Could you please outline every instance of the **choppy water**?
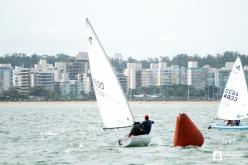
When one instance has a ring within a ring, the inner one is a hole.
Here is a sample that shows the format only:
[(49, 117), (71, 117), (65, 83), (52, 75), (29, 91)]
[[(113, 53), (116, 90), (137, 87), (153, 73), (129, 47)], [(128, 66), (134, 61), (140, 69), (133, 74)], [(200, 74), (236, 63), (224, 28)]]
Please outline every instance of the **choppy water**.
[[(0, 164), (93, 164), (233, 164), (248, 164), (248, 132), (239, 132), (208, 130), (207, 128), (215, 116), (218, 103), (204, 103), (200, 102), (196, 103), (181, 102), (145, 103), (131, 103), (130, 106), (135, 116), (137, 121), (142, 121), (145, 114), (149, 114), (151, 119), (155, 121), (151, 134), (152, 136), (152, 141), (151, 145), (147, 147), (125, 148), (120, 148), (116, 141), (130, 130), (129, 129), (113, 130), (106, 132), (102, 130), (102, 124), (96, 103), (79, 102), (51, 103), (41, 102), (43, 103), (0, 103)], [(189, 147), (185, 148), (178, 148), (172, 147), (175, 122), (178, 112), (186, 112), (202, 132), (205, 138), (205, 144), (200, 148)], [(213, 151), (222, 151), (223, 156), (223, 160), (217, 161), (213, 161)]]

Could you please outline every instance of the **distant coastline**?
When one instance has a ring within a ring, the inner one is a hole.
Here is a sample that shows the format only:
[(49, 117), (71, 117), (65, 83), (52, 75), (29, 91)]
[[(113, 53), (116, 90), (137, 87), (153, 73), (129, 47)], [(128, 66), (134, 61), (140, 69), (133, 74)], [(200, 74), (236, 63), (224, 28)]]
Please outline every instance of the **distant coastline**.
[[(127, 102), (131, 104), (134, 103), (152, 103), (156, 104), (167, 103), (219, 103), (219, 100), (212, 101), (202, 100), (188, 100), (190, 101), (186, 100), (160, 100), (154, 101), (154, 100), (152, 101), (146, 100), (144, 101), (129, 101)], [(97, 103), (96, 100), (71, 100), (63, 101), (59, 100), (61, 101), (0, 101), (0, 104), (9, 103)]]
[[(84, 110), (84, 107), (89, 107), (93, 106), (97, 107), (97, 102), (93, 100), (89, 101), (8, 101), (6, 102), (0, 101), (0, 111), (3, 111), (15, 108), (24, 108), (28, 110), (34, 109), (37, 107), (41, 107), (45, 108), (54, 107), (54, 106), (59, 107), (62, 109), (65, 107), (70, 107), (70, 109), (73, 109), (77, 107), (82, 107)], [(169, 105), (170, 106), (185, 106), (187, 107), (197, 105), (202, 106), (200, 105), (211, 106), (216, 106), (220, 103), (217, 101), (130, 101), (128, 102), (130, 106), (134, 105), (134, 106), (138, 105), (149, 106), (154, 106), (158, 105), (163, 106)]]

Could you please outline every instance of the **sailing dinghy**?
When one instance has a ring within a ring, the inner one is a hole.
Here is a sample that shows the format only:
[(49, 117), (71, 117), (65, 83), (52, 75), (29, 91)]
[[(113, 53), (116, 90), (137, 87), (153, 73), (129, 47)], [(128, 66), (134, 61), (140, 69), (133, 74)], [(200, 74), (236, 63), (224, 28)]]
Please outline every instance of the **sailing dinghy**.
[(247, 106), (248, 99), (248, 95), (247, 86), (241, 61), (239, 57), (237, 57), (231, 72), (222, 96), (221, 103), (220, 103), (217, 116), (219, 117), (217, 118), (222, 120), (222, 121), (218, 123), (209, 126), (209, 130), (211, 128), (215, 129), (234, 130), (248, 130), (248, 123), (246, 122), (241, 121), (239, 125), (231, 124), (226, 125), (228, 124), (224, 121), (239, 121), (248, 118), (248, 104)]
[[(111, 129), (129, 127), (133, 126), (135, 120), (133, 115), (130, 109), (119, 82), (114, 72), (110, 62), (93, 28), (88, 19), (86, 19), (86, 24), (88, 28), (88, 45), (89, 49), (88, 51), (89, 61), (91, 72), (92, 80), (97, 101), (98, 107), (103, 121), (104, 129)], [(119, 139), (119, 145), (124, 147), (141, 146), (147, 146), (150, 142), (152, 138), (148, 135), (138, 135), (140, 136), (135, 136), (123, 138)]]

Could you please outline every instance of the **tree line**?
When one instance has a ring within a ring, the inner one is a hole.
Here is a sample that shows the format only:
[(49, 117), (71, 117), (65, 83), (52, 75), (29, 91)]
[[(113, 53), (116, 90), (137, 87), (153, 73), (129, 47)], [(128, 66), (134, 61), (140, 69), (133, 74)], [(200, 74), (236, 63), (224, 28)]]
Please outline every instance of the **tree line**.
[[(127, 67), (127, 63), (130, 62), (138, 62), (142, 63), (142, 67), (145, 68), (149, 68), (151, 62), (152, 63), (157, 63), (160, 61), (167, 62), (168, 66), (174, 65), (178, 65), (183, 67), (187, 67), (188, 61), (198, 61), (198, 66), (201, 67), (205, 65), (208, 65), (214, 68), (220, 68), (224, 66), (226, 61), (227, 62), (231, 62), (235, 61), (236, 57), (240, 56), (243, 65), (248, 65), (248, 55), (244, 54), (241, 54), (237, 52), (229, 51), (227, 51), (221, 54), (203, 56), (195, 55), (179, 54), (171, 58), (167, 57), (169, 56), (151, 57), (146, 59), (138, 60), (132, 57), (128, 57), (126, 61), (121, 54), (117, 54), (113, 57), (109, 58), (112, 64), (116, 69), (116, 70), (121, 72)], [(14, 53), (12, 54), (7, 54), (0, 56), (0, 63), (3, 64), (10, 64), (13, 66), (22, 66), (28, 68), (32, 67), (33, 65), (38, 63), (38, 61), (42, 58), (46, 58), (49, 64), (53, 64), (57, 61), (63, 62), (67, 62), (72, 60), (72, 56), (67, 55), (62, 53), (54, 55), (40, 55), (36, 54), (28, 55), (24, 53)]]
[(21, 66), (26, 68), (30, 68), (34, 66), (34, 64), (37, 64), (41, 58), (46, 58), (48, 63), (54, 65), (56, 61), (65, 61), (63, 62), (69, 61), (73, 58), (72, 57), (68, 55), (62, 53), (54, 56), (50, 55), (40, 55), (36, 54), (28, 55), (24, 53), (15, 53), (11, 54), (6, 54), (2, 56), (0, 56), (0, 64), (10, 64), (14, 67), (17, 66)]
[(224, 66), (226, 61), (227, 62), (233, 62), (236, 60), (237, 56), (240, 56), (243, 65), (248, 65), (248, 55), (244, 54), (241, 54), (237, 52), (229, 51), (227, 51), (222, 54), (211, 55), (203, 56), (202, 57), (198, 55), (197, 54), (192, 56), (185, 54), (179, 54), (171, 58), (171, 59), (167, 56), (163, 56), (152, 58), (145, 59), (141, 60), (138, 60), (132, 57), (128, 57), (128, 59), (127, 60), (123, 60), (120, 56), (111, 58), (112, 63), (119, 71), (123, 71), (126, 67), (127, 66), (127, 62), (138, 62), (142, 63), (142, 67), (144, 68), (148, 68), (150, 67), (150, 63), (157, 63), (160, 61), (167, 62), (168, 67), (169, 66), (174, 65), (180, 65), (178, 66), (187, 68), (188, 62), (189, 61), (198, 61), (198, 66), (201, 67), (208, 65), (211, 67), (216, 68), (220, 68)]

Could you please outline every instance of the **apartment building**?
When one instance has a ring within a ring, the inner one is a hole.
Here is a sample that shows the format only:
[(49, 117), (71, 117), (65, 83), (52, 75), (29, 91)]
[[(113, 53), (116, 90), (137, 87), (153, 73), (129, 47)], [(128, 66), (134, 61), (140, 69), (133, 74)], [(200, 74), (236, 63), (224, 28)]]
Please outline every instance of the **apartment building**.
[(117, 77), (117, 78), (119, 81), (123, 91), (125, 94), (128, 94), (128, 91), (127, 78), (123, 73), (118, 73), (120, 72), (116, 73)]
[(171, 66), (172, 74), (172, 84), (179, 85), (177, 84), (187, 85), (187, 69), (183, 67), (181, 67), (178, 65), (173, 65)]
[(7, 91), (11, 86), (12, 88), (13, 83), (12, 85), (12, 81), (13, 67), (12, 69), (11, 64), (0, 64), (0, 93), (4, 92), (2, 91)]
[(13, 86), (17, 89), (19, 93), (26, 95), (29, 93), (30, 87), (31, 86), (30, 82), (31, 78), (30, 73), (30, 68), (16, 67), (15, 68), (13, 72)]
[(141, 76), (142, 64), (140, 63), (127, 63), (127, 69), (124, 71), (124, 75), (127, 76), (128, 84), (127, 82), (128, 86), (128, 89), (136, 89), (141, 83)]
[(194, 61), (189, 61), (188, 64), (187, 79), (188, 83), (187, 83), (188, 85), (193, 87), (197, 89), (204, 89), (206, 86), (206, 76), (205, 72), (203, 68), (198, 68), (198, 62)]
[(83, 81), (83, 90), (84, 94), (88, 94), (93, 91), (93, 86), (91, 78), (91, 74), (89, 73), (83, 73), (82, 77)]
[(54, 77), (54, 73), (50, 71), (46, 70), (40, 70), (37, 72), (31, 72), (31, 87), (41, 87), (47, 90), (48, 91), (54, 91), (55, 84)]
[(77, 79), (77, 75), (80, 74), (87, 73), (89, 69), (88, 53), (86, 52), (80, 52), (72, 61), (68, 62), (68, 67), (69, 79), (71, 80), (75, 80)]
[(224, 89), (228, 80), (229, 76), (230, 73), (234, 64), (234, 62), (226, 62), (224, 67), (220, 68), (222, 69), (217, 69), (215, 73), (215, 86), (219, 88), (221, 93), (222, 92), (223, 92)]

